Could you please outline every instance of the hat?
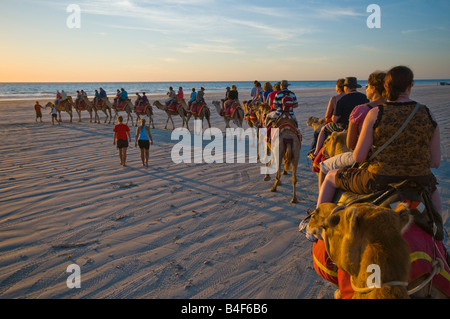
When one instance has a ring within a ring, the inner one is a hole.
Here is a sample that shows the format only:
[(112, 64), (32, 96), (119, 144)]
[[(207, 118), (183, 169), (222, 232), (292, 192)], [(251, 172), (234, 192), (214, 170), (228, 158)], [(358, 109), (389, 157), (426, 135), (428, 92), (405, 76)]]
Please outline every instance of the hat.
[(281, 86), (284, 87), (288, 87), (290, 85), (287, 80), (282, 80), (281, 82)]
[(346, 77), (343, 85), (344, 87), (346, 86), (350, 88), (361, 88), (362, 86), (357, 83), (357, 78), (355, 77)]

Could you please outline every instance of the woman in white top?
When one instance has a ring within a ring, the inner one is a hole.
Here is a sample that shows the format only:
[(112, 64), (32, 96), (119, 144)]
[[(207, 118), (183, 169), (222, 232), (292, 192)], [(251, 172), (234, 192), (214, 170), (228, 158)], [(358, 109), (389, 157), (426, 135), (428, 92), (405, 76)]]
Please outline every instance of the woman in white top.
[(139, 144), (139, 147), (141, 151), (141, 155), (142, 165), (147, 168), (148, 168), (148, 164), (149, 154), (150, 142), (152, 146), (153, 144), (153, 140), (150, 131), (149, 127), (145, 125), (146, 121), (145, 119), (140, 119), (141, 124), (137, 129), (136, 133), (135, 146), (136, 148)]

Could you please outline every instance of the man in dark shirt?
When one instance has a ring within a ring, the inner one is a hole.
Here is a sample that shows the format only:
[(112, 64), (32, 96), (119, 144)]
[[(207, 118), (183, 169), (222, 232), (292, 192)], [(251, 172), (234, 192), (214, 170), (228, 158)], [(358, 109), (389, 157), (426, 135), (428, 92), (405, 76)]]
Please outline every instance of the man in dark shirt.
[(359, 105), (364, 104), (369, 102), (365, 94), (358, 92), (357, 89), (362, 87), (357, 83), (357, 79), (354, 77), (346, 77), (344, 84), (344, 88), (346, 95), (341, 98), (338, 102), (332, 119), (334, 123), (336, 123), (338, 127), (344, 130), (348, 128), (349, 122), (349, 117), (355, 107)]
[(357, 89), (362, 87), (357, 82), (357, 78), (353, 77), (346, 77), (344, 84), (344, 88), (346, 95), (341, 98), (338, 102), (331, 122), (327, 124), (322, 128), (317, 141), (316, 147), (314, 152), (309, 154), (308, 157), (313, 160), (318, 156), (323, 144), (327, 137), (331, 135), (334, 131), (341, 132), (348, 128), (350, 115), (355, 107), (369, 102), (365, 94), (358, 92)]

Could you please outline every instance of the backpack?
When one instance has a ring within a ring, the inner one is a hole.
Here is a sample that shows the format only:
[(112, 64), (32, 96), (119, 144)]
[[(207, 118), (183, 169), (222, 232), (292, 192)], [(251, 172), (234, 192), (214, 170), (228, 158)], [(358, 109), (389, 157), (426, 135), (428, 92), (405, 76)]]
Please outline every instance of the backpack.
[(294, 99), (288, 94), (286, 94), (282, 99), (282, 107), (283, 111), (288, 112), (292, 112), (294, 108)]

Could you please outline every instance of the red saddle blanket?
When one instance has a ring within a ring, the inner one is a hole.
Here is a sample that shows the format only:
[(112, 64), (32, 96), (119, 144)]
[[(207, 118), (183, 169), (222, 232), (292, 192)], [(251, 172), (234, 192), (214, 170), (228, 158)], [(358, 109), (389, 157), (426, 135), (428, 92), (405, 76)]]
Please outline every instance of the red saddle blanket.
[(230, 106), (225, 108), (225, 111), (222, 116), (225, 116), (227, 118), (234, 118), (237, 111), (241, 106), (240, 107), (239, 103), (234, 103)]
[[(413, 222), (404, 233), (403, 237), (408, 244), (410, 249), (410, 260), (411, 264), (409, 281), (410, 283), (417, 279), (423, 277), (423, 281), (432, 273), (433, 269), (432, 263), (435, 257), (443, 260), (444, 268), (440, 272), (436, 274), (432, 280), (433, 285), (443, 293), (450, 297), (450, 270), (445, 261), (445, 249), (442, 242), (434, 242), (432, 237), (415, 224)], [(350, 299), (353, 295), (353, 291), (351, 287), (350, 276), (346, 273), (336, 267), (336, 266), (329, 257), (325, 249), (324, 242), (320, 240), (313, 244), (313, 251), (312, 249), (314, 267), (317, 273), (323, 278), (339, 286), (340, 291), (343, 299)], [(408, 289), (413, 289), (417, 287), (408, 287)]]
[(146, 114), (149, 107), (151, 111), (151, 105), (148, 103), (142, 103), (138, 106), (135, 106), (134, 110), (136, 114), (137, 113), (142, 114)]
[(178, 114), (179, 109), (181, 106), (182, 105), (178, 103), (174, 104), (176, 103), (171, 103), (169, 106), (167, 111), (172, 114)]
[(191, 113), (195, 116), (197, 117), (200, 116), (204, 109), (209, 107), (205, 104), (207, 103), (198, 104), (194, 102), (191, 105)]
[(79, 100), (78, 103), (77, 108), (82, 111), (87, 110), (88, 110), (88, 106), (85, 100)]
[(125, 111), (126, 108), (128, 104), (128, 101), (126, 100), (124, 101), (119, 101), (121, 102), (116, 101), (114, 105), (114, 107), (115, 107), (117, 111)]

